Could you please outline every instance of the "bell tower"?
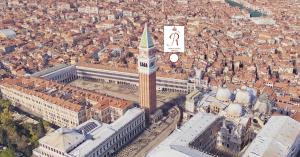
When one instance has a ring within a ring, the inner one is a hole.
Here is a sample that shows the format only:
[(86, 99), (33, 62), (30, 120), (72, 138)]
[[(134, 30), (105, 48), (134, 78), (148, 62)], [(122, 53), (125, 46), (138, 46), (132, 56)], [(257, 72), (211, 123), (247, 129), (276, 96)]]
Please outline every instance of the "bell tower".
[(156, 69), (157, 71), (156, 62), (156, 50), (154, 46), (153, 40), (147, 26), (147, 24), (145, 24), (145, 25), (141, 39), (139, 46), (138, 67), (139, 77), (139, 102), (141, 106), (141, 107), (145, 109), (147, 118), (149, 119), (149, 115), (155, 112), (156, 110)]

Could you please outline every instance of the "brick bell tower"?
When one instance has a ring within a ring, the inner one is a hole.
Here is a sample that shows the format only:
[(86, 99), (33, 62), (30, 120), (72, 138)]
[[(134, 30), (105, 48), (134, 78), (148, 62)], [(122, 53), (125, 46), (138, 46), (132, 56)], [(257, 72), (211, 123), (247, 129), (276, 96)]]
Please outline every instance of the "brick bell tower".
[(156, 69), (157, 71), (156, 62), (156, 50), (150, 33), (148, 29), (147, 24), (145, 24), (145, 25), (141, 39), (139, 46), (138, 68), (139, 76), (139, 102), (142, 108), (144, 108), (146, 112), (146, 116), (149, 121), (149, 115), (154, 113), (156, 110)]

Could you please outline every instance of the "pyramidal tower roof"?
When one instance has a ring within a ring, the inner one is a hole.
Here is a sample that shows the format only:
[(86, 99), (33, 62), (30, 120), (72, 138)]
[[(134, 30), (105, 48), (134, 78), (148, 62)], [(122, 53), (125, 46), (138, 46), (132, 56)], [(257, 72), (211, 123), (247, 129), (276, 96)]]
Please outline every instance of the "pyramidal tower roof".
[(148, 29), (147, 22), (144, 27), (143, 33), (141, 39), (139, 46), (141, 48), (150, 48), (154, 47), (154, 44), (152, 39), (151, 34)]

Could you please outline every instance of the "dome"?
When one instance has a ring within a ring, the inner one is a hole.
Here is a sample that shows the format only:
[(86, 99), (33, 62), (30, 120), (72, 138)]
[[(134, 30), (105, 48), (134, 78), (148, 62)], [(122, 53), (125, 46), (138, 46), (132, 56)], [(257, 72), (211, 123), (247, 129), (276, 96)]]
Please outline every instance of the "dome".
[(268, 114), (271, 112), (271, 105), (266, 95), (261, 95), (255, 104), (253, 108), (254, 111), (258, 111), (259, 113)]
[(219, 87), (221, 88), (218, 88), (216, 95), (216, 98), (221, 101), (227, 101), (231, 100), (232, 93), (231, 92), (228, 88), (223, 87)]
[(241, 117), (243, 114), (243, 110), (240, 104), (231, 104), (227, 107), (226, 112), (229, 117)]
[(246, 90), (238, 90), (236, 95), (235, 98), (235, 103), (237, 103), (245, 105), (249, 105), (251, 102), (251, 94)]

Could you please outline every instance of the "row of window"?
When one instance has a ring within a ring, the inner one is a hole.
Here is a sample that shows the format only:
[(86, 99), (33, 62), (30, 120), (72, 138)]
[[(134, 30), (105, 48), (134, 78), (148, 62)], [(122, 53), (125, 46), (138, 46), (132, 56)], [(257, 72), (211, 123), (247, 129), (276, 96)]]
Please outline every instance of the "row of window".
[(148, 67), (148, 64), (143, 62), (140, 62), (140, 66), (143, 67)]
[[(181, 91), (185, 92), (183, 91), (185, 91), (186, 87), (186, 85), (183, 86), (177, 85), (181, 83), (179, 83), (176, 85), (169, 84), (161, 81), (161, 84), (160, 81), (156, 81), (158, 82), (157, 85), (157, 86), (161, 86), (165, 88), (164, 89), (174, 90), (175, 91), (180, 91), (178, 90), (172, 89), (168, 89), (170, 88), (185, 89)], [(83, 78), (91, 78), (96, 79), (100, 77), (106, 78), (110, 79), (119, 80), (120, 78), (109, 76), (102, 76), (98, 74), (93, 74), (79, 73), (79, 76)], [(137, 80), (133, 80), (127, 79), (122, 78), (122, 81), (135, 82), (137, 82)]]
[(144, 128), (145, 127), (144, 124), (142, 124), (137, 127), (134, 128), (134, 130), (132, 130), (126, 134), (125, 135), (123, 130), (122, 132), (122, 136), (123, 134), (122, 138), (120, 133), (119, 135), (114, 137), (111, 141), (111, 138), (110, 141), (103, 145), (99, 147), (92, 153), (91, 152), (91, 157), (96, 157), (100, 155), (105, 152), (104, 156), (109, 156), (109, 152), (106, 152), (113, 146), (115, 146), (114, 151), (115, 151), (125, 144), (126, 143), (131, 139), (137, 135), (137, 133), (141, 132)]
[[(138, 75), (134, 76), (127, 75), (123, 74), (110, 73), (106, 72), (101, 72), (89, 70), (79, 69), (77, 72), (77, 74), (81, 74), (84, 77), (86, 75), (100, 76), (105, 77), (119, 79), (120, 77), (127, 78), (129, 78), (125, 80), (132, 81), (137, 81), (139, 76)], [(161, 79), (157, 79), (158, 84), (159, 83), (163, 83), (163, 84), (167, 83), (172, 84), (182, 85), (186, 86), (187, 84), (185, 80), (183, 81), (176, 81), (166, 80), (163, 78)], [(146, 62), (145, 64), (147, 64)]]
[(76, 75), (75, 70), (71, 71), (71, 70), (66, 71), (66, 70), (62, 72), (55, 73), (53, 77), (53, 75), (46, 76), (44, 77), (52, 80), (58, 80), (62, 81), (66, 79), (66, 78), (70, 78), (71, 75), (73, 79), (74, 77), (75, 79)]
[[(51, 151), (61, 155), (64, 155), (64, 152), (57, 150), (48, 146), (44, 144), (40, 144), (40, 146)], [(51, 155), (46, 153), (42, 151), (42, 154), (45, 155), (51, 156)]]
[[(15, 91), (10, 89), (6, 90), (2, 90), (2, 93), (6, 95), (7, 98), (29, 109), (37, 114), (42, 114), (44, 118), (45, 118), (50, 121), (58, 124), (62, 124), (59, 126), (68, 126), (70, 123), (72, 126), (76, 126), (77, 122), (77, 116), (75, 112), (75, 114), (70, 114), (70, 111), (60, 107), (60, 109), (56, 108), (55, 107), (55, 110), (53, 105), (44, 103), (36, 99), (35, 100), (33, 96), (26, 95)], [(70, 116), (72, 115), (72, 119)], [(26, 100), (28, 101), (23, 101)]]
[(103, 72), (96, 71), (81, 69), (77, 69), (77, 73), (86, 73), (86, 72), (99, 74), (103, 74), (116, 76), (125, 77), (129, 78), (138, 79), (138, 75), (134, 76), (129, 75), (125, 74), (119, 74), (115, 73)]
[[(103, 143), (103, 145), (99, 146), (93, 154), (94, 157), (97, 153), (97, 155), (102, 154), (102, 152), (104, 152), (113, 145), (114, 145), (119, 142), (116, 142), (121, 140), (121, 144), (122, 146), (123, 142), (127, 142), (126, 141), (122, 141), (122, 139), (126, 138), (128, 133), (131, 137), (130, 133), (134, 132), (131, 130), (136, 129), (143, 129), (144, 125), (143, 123), (144, 121), (144, 114), (141, 115), (143, 116), (139, 116), (136, 118), (131, 122), (127, 125), (119, 130), (119, 134), (117, 134)], [(116, 147), (119, 147), (120, 144), (116, 144), (119, 145)], [(136, 126), (141, 125), (138, 127)]]

